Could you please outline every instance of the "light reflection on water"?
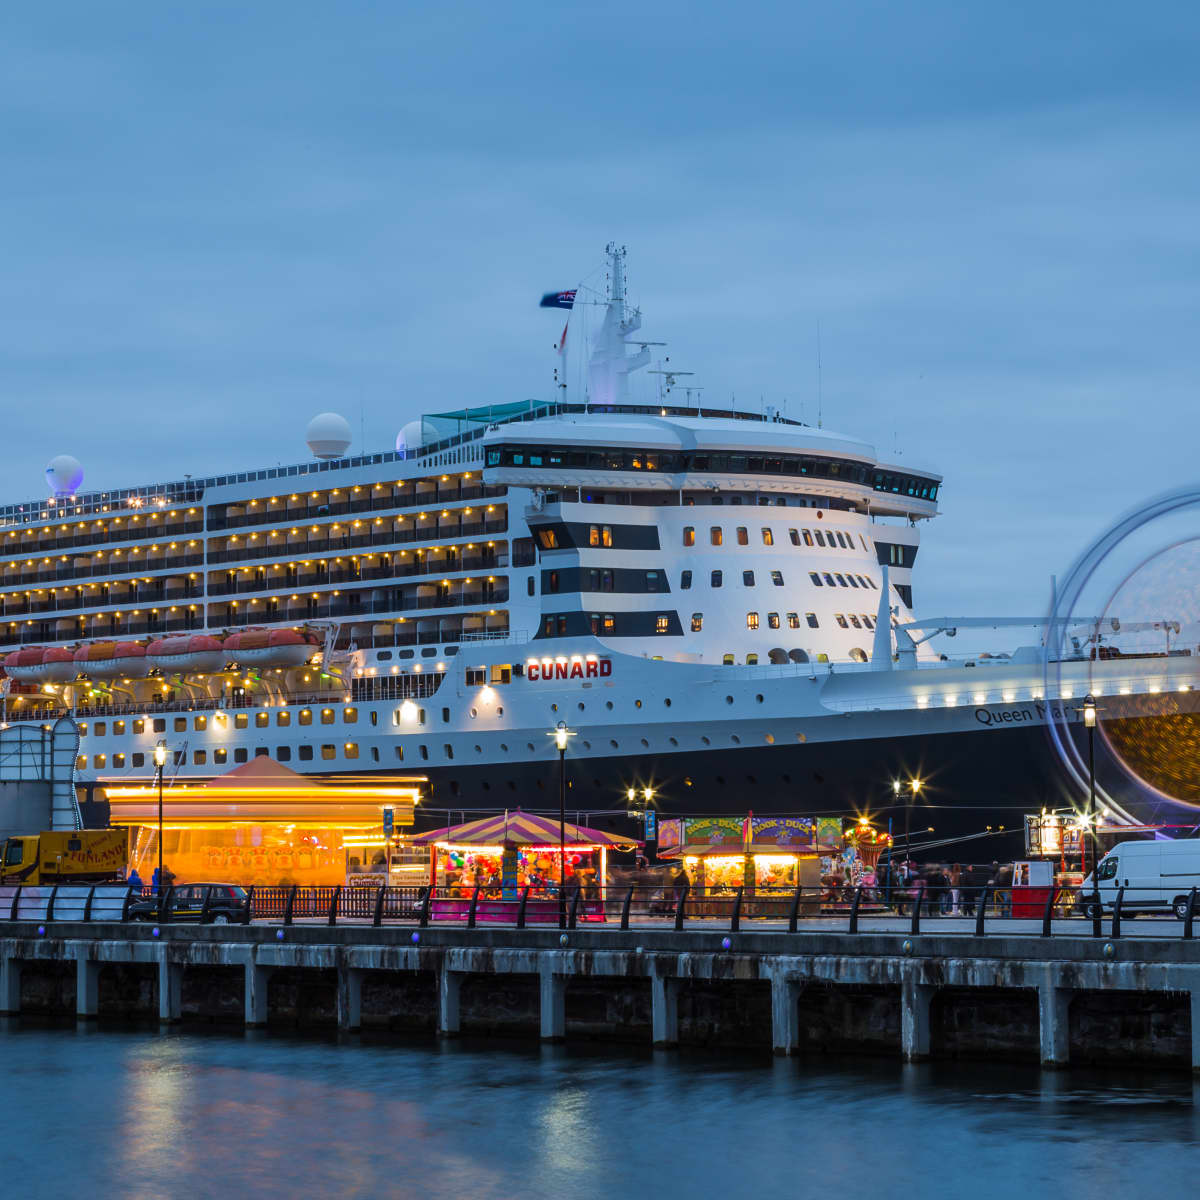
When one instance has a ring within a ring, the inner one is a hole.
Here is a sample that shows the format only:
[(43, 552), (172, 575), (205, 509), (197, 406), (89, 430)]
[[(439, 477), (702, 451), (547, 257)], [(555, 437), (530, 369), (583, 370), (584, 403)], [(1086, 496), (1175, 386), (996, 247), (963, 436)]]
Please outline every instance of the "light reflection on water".
[(168, 1032), (41, 1029), (10, 1022), (0, 1036), (5, 1098), (0, 1134), (6, 1174), (24, 1196), (401, 1196), (568, 1200), (611, 1196), (710, 1197), (962, 1195), (983, 1200), (1094, 1194), (1120, 1198), (1153, 1182), (1155, 1200), (1195, 1194), (1191, 1182), (1200, 1163), (1200, 1090), (1185, 1076), (1040, 1071), (1011, 1065), (938, 1064), (907, 1068), (894, 1062), (745, 1060), (708, 1055), (641, 1054), (591, 1047), (550, 1048), (503, 1042), (434, 1044)]

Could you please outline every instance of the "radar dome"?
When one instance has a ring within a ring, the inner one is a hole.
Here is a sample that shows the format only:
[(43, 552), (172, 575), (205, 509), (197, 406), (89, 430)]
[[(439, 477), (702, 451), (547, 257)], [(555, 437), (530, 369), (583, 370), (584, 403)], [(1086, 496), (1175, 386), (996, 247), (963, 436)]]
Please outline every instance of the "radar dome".
[(424, 444), (423, 419), (419, 418), (405, 424), (396, 437), (395, 445), (396, 451), (402, 453), (407, 449), (416, 449)]
[(315, 416), (310, 422), (306, 431), (306, 442), (315, 458), (325, 460), (337, 458), (345, 454), (352, 440), (351, 428), (345, 418), (338, 414), (327, 412)]
[(66, 496), (75, 494), (83, 482), (84, 474), (81, 463), (71, 455), (59, 455), (52, 459), (45, 469), (45, 477), (52, 494), (56, 496)]

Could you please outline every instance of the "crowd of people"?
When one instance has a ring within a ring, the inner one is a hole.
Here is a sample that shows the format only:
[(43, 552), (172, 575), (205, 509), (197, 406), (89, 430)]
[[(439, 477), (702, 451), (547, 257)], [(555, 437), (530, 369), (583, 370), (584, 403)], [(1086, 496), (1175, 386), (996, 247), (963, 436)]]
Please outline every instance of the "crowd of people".
[(901, 902), (913, 899), (920, 887), (924, 885), (924, 907), (929, 913), (957, 916), (973, 916), (978, 902), (985, 888), (992, 888), (995, 901), (1002, 911), (1011, 905), (1012, 865), (994, 861), (990, 864), (974, 864), (914, 863), (910, 861), (898, 861), (890, 865), (881, 859), (876, 868), (876, 889)]

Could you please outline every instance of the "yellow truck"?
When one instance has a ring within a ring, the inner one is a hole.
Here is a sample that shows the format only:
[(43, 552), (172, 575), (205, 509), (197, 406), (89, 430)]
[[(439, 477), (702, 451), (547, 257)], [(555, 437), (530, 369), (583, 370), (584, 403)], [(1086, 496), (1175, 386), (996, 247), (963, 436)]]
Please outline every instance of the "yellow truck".
[(5, 838), (0, 866), (0, 884), (41, 884), (121, 881), (124, 877), (128, 856), (128, 831), (122, 828), (113, 829), (52, 832)]

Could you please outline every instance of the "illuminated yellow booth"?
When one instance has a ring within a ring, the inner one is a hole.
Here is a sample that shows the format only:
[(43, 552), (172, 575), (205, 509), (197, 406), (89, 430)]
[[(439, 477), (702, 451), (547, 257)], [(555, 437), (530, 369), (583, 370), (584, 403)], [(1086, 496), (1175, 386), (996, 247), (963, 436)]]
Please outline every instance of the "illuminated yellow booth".
[[(200, 785), (170, 784), (163, 789), (163, 862), (178, 882), (222, 882), (260, 886), (341, 884), (379, 877), (386, 883), (389, 842), (384, 835), (384, 809), (392, 809), (394, 829), (411, 826), (424, 777), (389, 777), (385, 784), (368, 780), (334, 784), (309, 779), (262, 755), (222, 776)], [(111, 824), (133, 828), (131, 864), (148, 883), (158, 861), (158, 785), (107, 788)]]

